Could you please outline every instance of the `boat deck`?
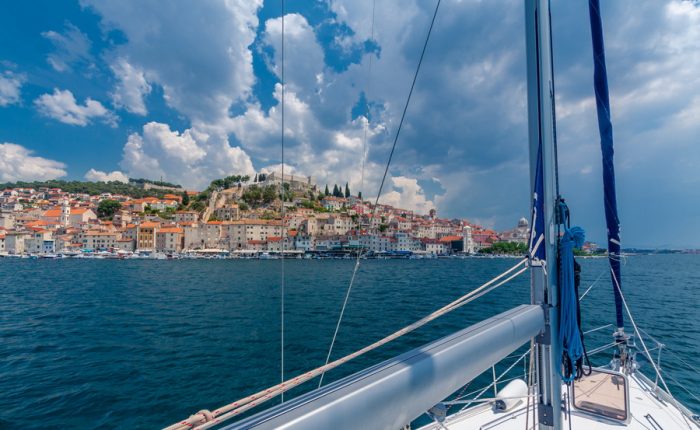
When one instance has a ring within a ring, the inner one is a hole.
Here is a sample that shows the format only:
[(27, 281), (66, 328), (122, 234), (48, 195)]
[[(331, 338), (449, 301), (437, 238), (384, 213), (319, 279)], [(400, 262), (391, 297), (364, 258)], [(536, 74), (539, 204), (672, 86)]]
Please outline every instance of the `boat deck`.
[[(585, 430), (603, 430), (624, 428), (649, 430), (688, 429), (700, 429), (700, 423), (698, 417), (684, 409), (685, 415), (674, 400), (663, 391), (656, 395), (652, 382), (638, 371), (626, 378), (629, 386), (629, 419), (624, 421), (607, 419), (572, 408), (570, 424), (566, 415), (561, 427)], [(519, 404), (507, 412), (496, 411), (492, 403), (479, 405), (447, 417), (442, 423), (434, 423), (421, 428), (423, 430), (524, 430), (526, 425), (526, 417), (529, 413), (528, 429), (538, 428), (533, 423), (533, 406), (526, 407), (526, 398), (522, 398)]]

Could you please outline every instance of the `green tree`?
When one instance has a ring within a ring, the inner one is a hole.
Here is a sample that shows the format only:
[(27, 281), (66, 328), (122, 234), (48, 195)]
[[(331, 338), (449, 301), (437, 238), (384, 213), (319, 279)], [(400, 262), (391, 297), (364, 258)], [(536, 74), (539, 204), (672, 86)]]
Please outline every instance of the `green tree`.
[(527, 253), (527, 245), (523, 243), (509, 242), (496, 242), (490, 247), (481, 250), (482, 253), (490, 254), (513, 255), (523, 255)]
[(183, 191), (182, 196), (182, 205), (185, 207), (189, 206), (190, 202), (190, 198), (187, 192), (188, 191)]
[(114, 200), (107, 199), (101, 201), (98, 205), (97, 209), (97, 213), (98, 217), (103, 218), (112, 218), (115, 213), (121, 208), (121, 202)]
[(344, 196), (345, 198), (349, 198), (351, 194), (350, 193), (349, 185), (346, 181)]
[(256, 172), (253, 182), (256, 183), (258, 182), (258, 175)]
[(329, 189), (327, 184), (326, 183), (324, 194), (325, 196), (329, 196), (330, 194)]
[(196, 201), (191, 204), (190, 209), (198, 212), (202, 212), (205, 208), (205, 204), (201, 201)]
[(360, 190), (358, 193), (358, 198), (361, 202), (362, 200), (362, 193)]
[(249, 205), (242, 201), (238, 203), (239, 205), (239, 209), (242, 211), (248, 211), (249, 209)]

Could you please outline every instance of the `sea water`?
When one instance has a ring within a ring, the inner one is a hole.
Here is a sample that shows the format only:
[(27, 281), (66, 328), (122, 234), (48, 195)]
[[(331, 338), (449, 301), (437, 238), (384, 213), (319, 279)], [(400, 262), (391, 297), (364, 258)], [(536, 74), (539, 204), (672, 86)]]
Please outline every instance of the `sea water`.
[[(282, 260), (24, 260), (0, 258), (0, 428), (161, 428), (203, 409), (212, 409), (280, 382), (280, 295), (282, 278)], [(416, 320), (478, 286), (518, 262), (514, 259), (468, 259), (424, 260), (368, 260), (361, 263), (332, 356), (336, 358), (356, 350)], [(660, 360), (674, 395), (697, 413), (699, 409), (700, 376), (693, 369), (700, 369), (700, 300), (696, 291), (700, 283), (700, 255), (628, 256), (623, 267), (623, 290), (638, 325), (666, 345)], [(284, 262), (285, 306), (285, 376), (290, 377), (323, 364), (355, 261), (339, 260), (288, 260)], [(328, 373), (323, 381), (330, 382), (530, 300), (527, 274), (419, 330)], [(581, 292), (595, 284), (582, 302), (584, 330), (615, 322), (612, 291), (606, 259), (582, 259), (583, 277)], [(588, 350), (611, 342), (612, 327), (586, 336)], [(317, 387), (315, 380), (287, 394), (287, 398)], [(471, 385), (469, 391), (492, 380), (489, 372)], [(593, 357), (597, 365), (610, 359), (610, 349)], [(525, 370), (517, 365), (513, 376)], [(648, 348), (657, 346), (648, 338)]]

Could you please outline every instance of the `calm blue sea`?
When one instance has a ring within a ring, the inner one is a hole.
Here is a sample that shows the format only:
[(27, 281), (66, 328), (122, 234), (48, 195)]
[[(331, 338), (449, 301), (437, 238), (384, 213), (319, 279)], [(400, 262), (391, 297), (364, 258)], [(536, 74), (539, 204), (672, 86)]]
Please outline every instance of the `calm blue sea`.
[[(280, 261), (208, 260), (146, 261), (0, 259), (0, 428), (160, 428), (201, 409), (212, 409), (278, 382), (280, 373)], [(417, 319), (470, 290), (517, 262), (511, 259), (470, 259), (462, 260), (433, 260), (363, 261), (336, 344), (335, 357), (349, 353)], [(623, 268), (625, 294), (640, 326), (665, 343), (675, 355), (693, 367), (700, 368), (700, 300), (696, 291), (700, 283), (700, 256), (685, 255), (630, 256)], [(286, 373), (290, 376), (323, 364), (354, 262), (338, 260), (312, 261), (286, 261)], [(528, 279), (523, 277), (410, 335), (328, 374), (326, 381), (334, 380), (529, 300)], [(614, 321), (611, 289), (604, 259), (582, 259), (584, 288), (601, 278), (582, 303), (585, 330)], [(661, 361), (678, 398), (698, 413), (700, 403), (692, 397), (700, 391), (700, 377), (683, 366), (671, 353), (663, 352)], [(610, 328), (590, 335), (587, 339), (589, 349), (610, 342)], [(602, 354), (596, 357), (601, 365), (609, 356)], [(316, 380), (301, 389), (316, 387)], [(682, 391), (680, 383), (693, 393)]]

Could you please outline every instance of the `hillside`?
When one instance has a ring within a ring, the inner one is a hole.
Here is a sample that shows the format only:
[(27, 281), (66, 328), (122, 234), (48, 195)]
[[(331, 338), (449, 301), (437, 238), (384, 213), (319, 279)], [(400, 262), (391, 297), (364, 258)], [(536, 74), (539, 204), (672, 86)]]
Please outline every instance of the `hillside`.
[(172, 194), (173, 190), (155, 189), (150, 189), (146, 190), (139, 186), (146, 182), (157, 185), (163, 184), (175, 188), (182, 188), (178, 185), (140, 179), (128, 184), (114, 181), (110, 182), (70, 181), (56, 180), (25, 182), (21, 181), (9, 183), (0, 183), (0, 190), (4, 189), (23, 188), (32, 188), (36, 189), (45, 188), (59, 188), (66, 192), (73, 193), (82, 193), (92, 195), (98, 195), (104, 193), (118, 194), (125, 195), (135, 198), (151, 197), (161, 197), (166, 194)]

